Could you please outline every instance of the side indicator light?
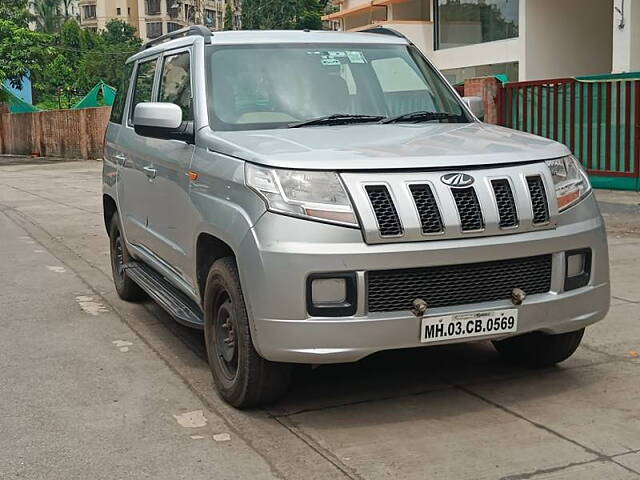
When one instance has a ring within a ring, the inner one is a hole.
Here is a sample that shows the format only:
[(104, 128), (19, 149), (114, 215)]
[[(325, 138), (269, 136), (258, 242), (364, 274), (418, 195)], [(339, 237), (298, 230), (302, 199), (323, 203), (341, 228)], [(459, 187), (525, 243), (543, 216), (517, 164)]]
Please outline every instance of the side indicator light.
[(188, 171), (186, 175), (187, 175), (190, 181), (195, 181), (199, 178), (199, 174), (196, 172), (192, 171)]

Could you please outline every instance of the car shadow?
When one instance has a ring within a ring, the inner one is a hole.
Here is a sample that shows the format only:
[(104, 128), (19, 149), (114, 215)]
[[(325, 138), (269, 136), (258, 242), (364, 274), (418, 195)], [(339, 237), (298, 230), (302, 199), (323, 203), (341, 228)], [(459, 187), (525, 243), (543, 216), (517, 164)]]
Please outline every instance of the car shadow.
[[(476, 342), (379, 352), (354, 363), (315, 366), (303, 365), (296, 366), (292, 384), (287, 394), (276, 403), (265, 408), (270, 415), (276, 417), (286, 417), (302, 413), (367, 403), (433, 394), (440, 401), (450, 395), (495, 382), (498, 388), (503, 381), (531, 383), (550, 373), (565, 376), (566, 382), (557, 382), (558, 389), (575, 382), (574, 373), (575, 368), (596, 363), (602, 359), (585, 349), (579, 349), (574, 357), (560, 366), (540, 370), (523, 368), (505, 363), (489, 341)], [(177, 323), (154, 302), (148, 301), (145, 306), (158, 320), (202, 360), (206, 363), (206, 349), (202, 332)], [(559, 391), (534, 392), (534, 395), (556, 395)]]

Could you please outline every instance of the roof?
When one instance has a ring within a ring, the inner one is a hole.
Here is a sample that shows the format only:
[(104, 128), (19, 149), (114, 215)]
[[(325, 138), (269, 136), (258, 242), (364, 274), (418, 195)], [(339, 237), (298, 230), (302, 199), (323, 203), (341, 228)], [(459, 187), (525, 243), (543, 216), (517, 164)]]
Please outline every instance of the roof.
[[(401, 37), (372, 33), (350, 32), (322, 31), (280, 30), (243, 30), (241, 31), (228, 31), (214, 32), (210, 38), (212, 45), (244, 45), (267, 44), (281, 44), (286, 43), (299, 44), (303, 43), (319, 44), (323, 43), (332, 44), (408, 44), (407, 40)], [(201, 37), (196, 35), (183, 37), (161, 43), (144, 50), (131, 57), (129, 61), (159, 53), (168, 49), (190, 45)]]

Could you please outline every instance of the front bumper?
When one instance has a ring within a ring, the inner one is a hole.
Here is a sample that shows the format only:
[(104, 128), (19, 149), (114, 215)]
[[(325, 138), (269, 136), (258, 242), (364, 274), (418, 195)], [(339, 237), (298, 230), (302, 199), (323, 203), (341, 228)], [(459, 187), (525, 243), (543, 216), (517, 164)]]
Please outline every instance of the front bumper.
[[(556, 229), (519, 234), (477, 238), (380, 245), (368, 245), (363, 242), (361, 231), (266, 213), (245, 238), (238, 253), (241, 280), (250, 317), (254, 346), (263, 357), (271, 361), (302, 363), (336, 363), (356, 361), (377, 351), (420, 346), (420, 320), (408, 311), (388, 313), (370, 313), (366, 311), (365, 271), (481, 262), (546, 254), (553, 254), (551, 292), (529, 296), (519, 308), (518, 334), (534, 331), (561, 333), (577, 330), (602, 319), (608, 311), (610, 299), (608, 256), (605, 228), (595, 200), (593, 195), (563, 214)], [(357, 311), (353, 316), (334, 318), (309, 316), (306, 303), (306, 283), (308, 275), (323, 272), (355, 272), (357, 277)], [(564, 251), (591, 247), (593, 264), (590, 283), (585, 287), (564, 293)], [(507, 300), (450, 307), (429, 309), (427, 316), (501, 309), (513, 306)], [(472, 340), (504, 338), (489, 335)], [(440, 343), (455, 343), (469, 340), (459, 339)]]

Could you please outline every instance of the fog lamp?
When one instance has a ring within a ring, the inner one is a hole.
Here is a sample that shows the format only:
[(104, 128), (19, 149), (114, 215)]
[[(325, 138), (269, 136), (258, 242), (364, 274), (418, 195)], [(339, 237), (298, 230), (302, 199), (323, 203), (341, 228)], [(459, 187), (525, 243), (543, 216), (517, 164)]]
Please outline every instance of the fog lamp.
[(356, 283), (356, 276), (354, 272), (344, 273), (340, 272), (338, 273), (330, 273), (314, 274), (309, 277), (307, 281), (307, 309), (310, 315), (315, 316), (335, 317), (344, 316), (350, 316), (354, 315), (357, 307), (356, 304), (357, 290)]
[(326, 278), (324, 279), (316, 279), (312, 281), (312, 301), (314, 305), (331, 304), (336, 304), (343, 303), (346, 299), (346, 280), (343, 278)]
[(579, 254), (568, 255), (567, 260), (567, 277), (570, 278), (576, 277), (584, 273), (585, 263), (585, 253), (577, 253)]
[(591, 271), (591, 249), (583, 249), (581, 250), (567, 251), (565, 254), (565, 269), (566, 273), (565, 278), (565, 291), (583, 287), (589, 283)]

